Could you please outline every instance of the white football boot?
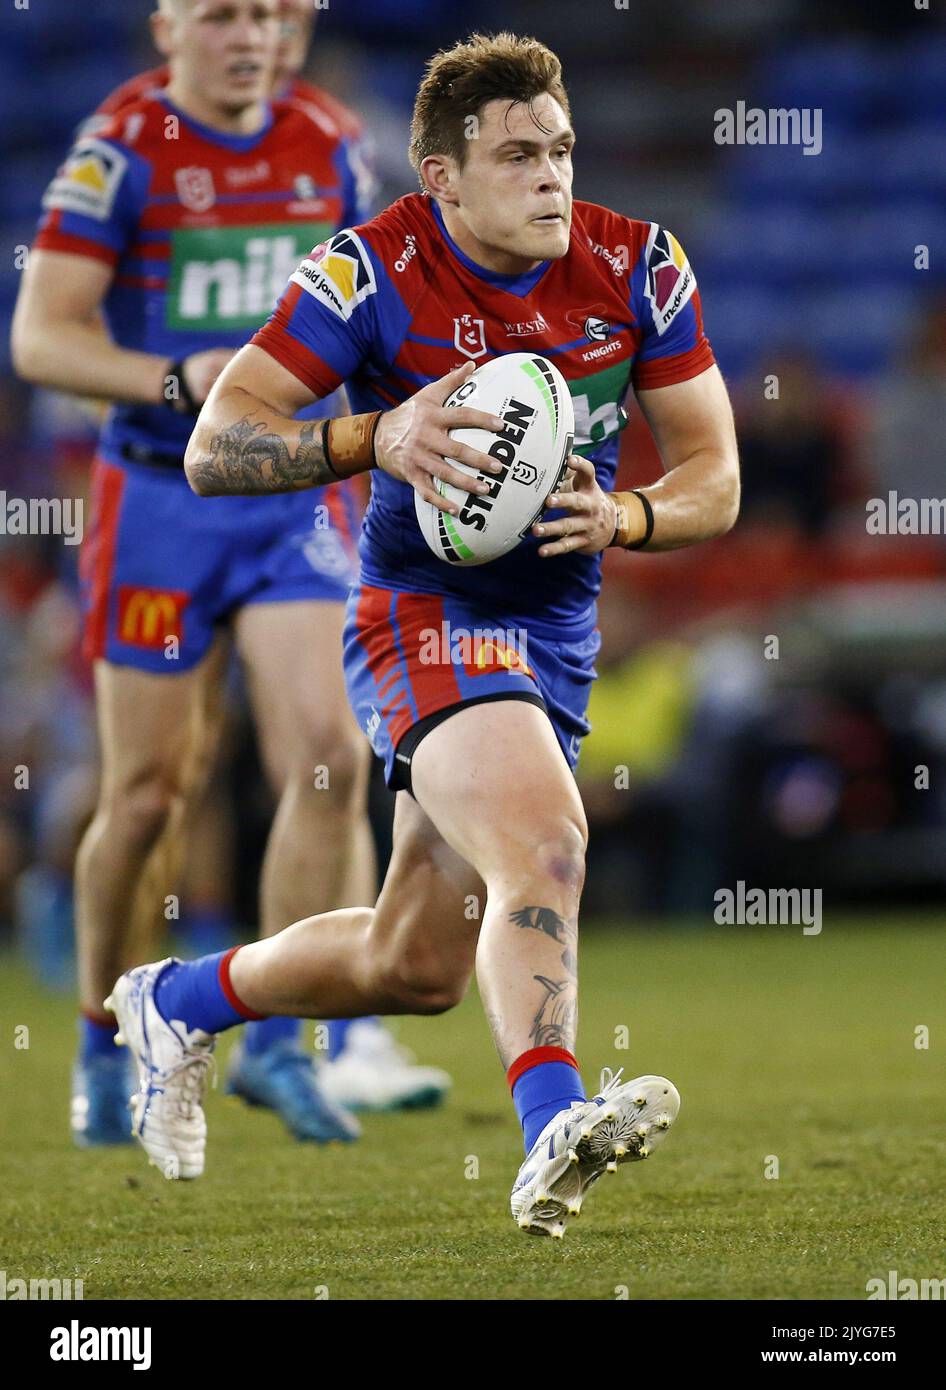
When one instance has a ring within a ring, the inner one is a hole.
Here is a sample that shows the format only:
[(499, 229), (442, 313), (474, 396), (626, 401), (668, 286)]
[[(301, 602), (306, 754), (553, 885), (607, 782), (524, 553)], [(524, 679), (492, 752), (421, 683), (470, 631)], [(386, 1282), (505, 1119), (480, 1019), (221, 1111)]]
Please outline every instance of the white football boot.
[(130, 970), (119, 978), (104, 1005), (118, 1018), (119, 1032), (115, 1040), (130, 1047), (138, 1071), (138, 1089), (131, 1099), (132, 1133), (141, 1142), (151, 1161), (169, 1179), (194, 1179), (203, 1173), (206, 1136), (206, 1125), (201, 1103), (208, 1070), (212, 1065), (216, 1037), (198, 1029), (190, 1030), (179, 1020), (167, 1022), (158, 1011), (154, 998), (155, 986), (166, 968), (179, 962), (172, 958)]
[(646, 1159), (663, 1139), (679, 1113), (680, 1097), (674, 1085), (665, 1078), (647, 1075), (621, 1084), (622, 1069), (613, 1075), (607, 1067), (602, 1071), (599, 1094), (585, 1102), (575, 1101), (551, 1119), (536, 1140), (521, 1167), (511, 1195), (511, 1212), (520, 1228), (533, 1234), (562, 1238), (568, 1217), (577, 1217), (589, 1188), (606, 1172), (616, 1172), (619, 1164)]
[(436, 1067), (416, 1065), (411, 1052), (397, 1042), (387, 1027), (374, 1019), (360, 1019), (351, 1023), (346, 1034), (344, 1047), (336, 1058), (323, 1064), (318, 1072), (321, 1089), (335, 1104), (357, 1111), (383, 1111), (430, 1108), (440, 1104), (450, 1087), (452, 1078), (444, 1071)]

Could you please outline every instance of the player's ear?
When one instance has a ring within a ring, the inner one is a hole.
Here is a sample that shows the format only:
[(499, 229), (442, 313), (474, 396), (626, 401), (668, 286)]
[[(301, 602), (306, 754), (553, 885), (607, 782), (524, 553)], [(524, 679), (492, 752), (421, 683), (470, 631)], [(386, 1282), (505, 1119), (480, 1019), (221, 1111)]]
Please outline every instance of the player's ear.
[(172, 38), (171, 31), (173, 20), (166, 10), (162, 8), (154, 11), (149, 18), (152, 40), (159, 53), (165, 58), (169, 58), (172, 53)]
[(455, 188), (455, 163), (449, 156), (433, 155), (423, 159), (420, 171), (424, 186), (431, 195), (451, 205), (457, 205), (459, 201)]

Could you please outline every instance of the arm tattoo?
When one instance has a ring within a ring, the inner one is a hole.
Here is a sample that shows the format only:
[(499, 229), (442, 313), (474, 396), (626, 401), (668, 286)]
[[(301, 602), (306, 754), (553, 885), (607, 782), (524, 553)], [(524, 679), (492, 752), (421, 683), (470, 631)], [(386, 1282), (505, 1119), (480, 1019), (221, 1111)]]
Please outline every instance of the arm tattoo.
[(545, 994), (534, 1017), (529, 1036), (534, 1047), (559, 1047), (570, 1051), (574, 1048), (577, 1020), (577, 991), (574, 977), (556, 981), (540, 975), (536, 975), (532, 978), (545, 989)]
[(572, 974), (577, 968), (576, 944), (577, 940), (577, 925), (566, 920), (550, 908), (538, 906), (528, 906), (510, 914), (511, 920), (518, 927), (540, 930), (563, 945), (562, 963)]
[(322, 420), (308, 423), (302, 427), (298, 444), (293, 455), (283, 437), (274, 433), (265, 433), (266, 422), (251, 423), (249, 416), (245, 416), (234, 424), (220, 431), (211, 441), (209, 453), (190, 469), (193, 483), (206, 495), (237, 494), (261, 494), (299, 490), (337, 481), (337, 476), (329, 467), (321, 445)]

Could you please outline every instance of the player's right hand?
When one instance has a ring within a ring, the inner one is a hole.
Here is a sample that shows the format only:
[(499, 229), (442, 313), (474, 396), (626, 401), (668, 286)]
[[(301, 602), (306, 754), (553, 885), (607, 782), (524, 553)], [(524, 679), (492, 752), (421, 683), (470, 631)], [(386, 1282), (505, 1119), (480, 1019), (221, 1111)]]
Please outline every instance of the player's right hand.
[(203, 406), (215, 382), (227, 364), (236, 354), (236, 349), (214, 348), (187, 355), (182, 364), (184, 378), (188, 390), (196, 405)]
[(441, 509), (457, 516), (461, 507), (439, 494), (434, 480), (440, 480), (467, 492), (485, 493), (489, 491), (489, 483), (475, 480), (446, 461), (453, 459), (486, 474), (500, 473), (503, 465), (486, 454), (450, 438), (448, 430), (464, 427), (479, 428), (501, 433), (506, 423), (498, 416), (462, 405), (446, 407), (443, 402), (466, 381), (476, 366), (470, 361), (422, 389), (396, 409), (382, 413), (375, 435), (375, 455), (378, 466), (394, 477), (411, 484), (424, 499)]

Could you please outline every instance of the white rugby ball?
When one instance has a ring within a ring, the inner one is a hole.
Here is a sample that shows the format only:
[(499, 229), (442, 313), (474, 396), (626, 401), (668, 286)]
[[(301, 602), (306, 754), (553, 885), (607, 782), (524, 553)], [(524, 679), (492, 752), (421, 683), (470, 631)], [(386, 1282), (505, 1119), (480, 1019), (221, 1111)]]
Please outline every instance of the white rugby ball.
[(508, 424), (502, 433), (474, 428), (460, 428), (450, 431), (451, 437), (499, 460), (505, 466), (501, 474), (480, 473), (458, 461), (450, 460), (458, 470), (491, 483), (489, 494), (468, 493), (438, 480), (438, 491), (462, 508), (456, 517), (442, 511), (415, 492), (415, 510), (422, 533), (433, 553), (449, 564), (465, 567), (487, 563), (514, 549), (545, 509), (546, 500), (563, 479), (574, 438), (574, 416), (571, 398), (564, 378), (552, 363), (537, 354), (515, 353), (501, 356), (481, 366), (445, 402), (446, 406), (464, 405), (502, 417)]

